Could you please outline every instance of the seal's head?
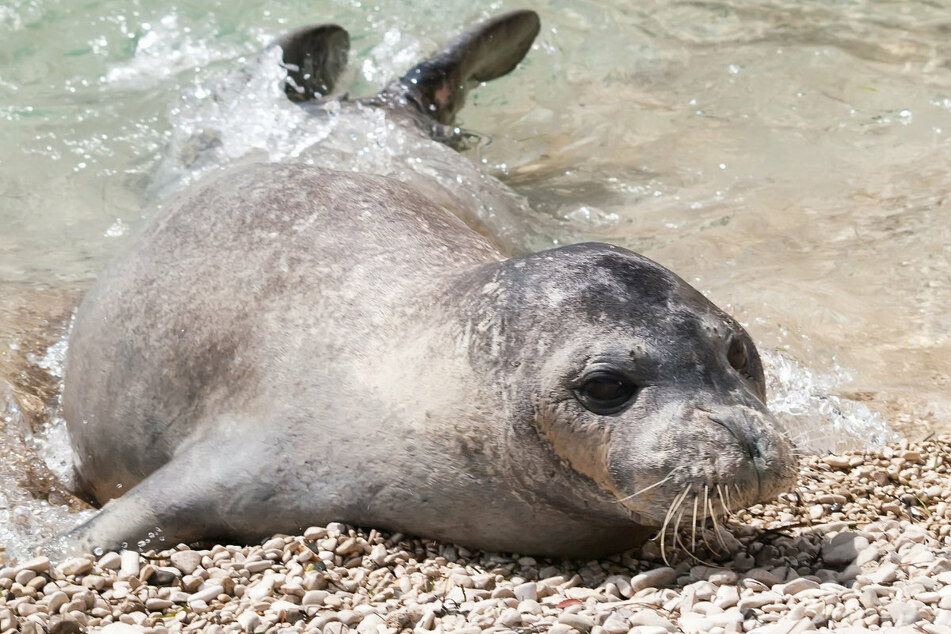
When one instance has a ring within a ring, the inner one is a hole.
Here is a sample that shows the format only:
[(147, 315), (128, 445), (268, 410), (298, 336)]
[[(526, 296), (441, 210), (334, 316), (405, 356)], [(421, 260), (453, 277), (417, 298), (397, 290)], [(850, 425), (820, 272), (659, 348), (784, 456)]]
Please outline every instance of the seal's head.
[(610, 493), (639, 525), (660, 527), (676, 514), (690, 521), (764, 501), (795, 484), (796, 462), (793, 449), (765, 404), (765, 383), (762, 365), (753, 342), (741, 326), (675, 274), (643, 256), (609, 244), (579, 244), (506, 261), (489, 288), (506, 307), (506, 359), (518, 359), (513, 392), (508, 395), (560, 459)]

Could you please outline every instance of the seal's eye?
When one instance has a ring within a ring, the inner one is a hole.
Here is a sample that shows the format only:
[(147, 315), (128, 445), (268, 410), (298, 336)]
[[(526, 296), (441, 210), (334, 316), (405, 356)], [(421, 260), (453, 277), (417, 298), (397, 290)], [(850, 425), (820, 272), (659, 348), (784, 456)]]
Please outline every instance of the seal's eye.
[(727, 354), (730, 365), (738, 372), (745, 377), (750, 377), (750, 362), (749, 357), (745, 343), (740, 337), (732, 337), (730, 341), (728, 352)]
[(607, 415), (616, 413), (627, 407), (636, 395), (637, 387), (622, 376), (611, 372), (597, 372), (587, 377), (581, 385), (574, 390), (575, 396), (582, 405), (591, 412), (602, 415)]

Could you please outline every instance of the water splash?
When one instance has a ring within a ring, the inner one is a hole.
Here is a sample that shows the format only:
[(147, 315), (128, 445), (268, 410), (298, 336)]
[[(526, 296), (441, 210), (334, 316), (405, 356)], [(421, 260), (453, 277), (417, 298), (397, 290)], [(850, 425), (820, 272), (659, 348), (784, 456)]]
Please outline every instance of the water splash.
[(171, 139), (154, 185), (160, 197), (165, 197), (180, 190), (210, 172), (249, 157), (258, 157), (271, 162), (297, 156), (305, 149), (318, 143), (336, 127), (339, 104), (332, 100), (321, 105), (322, 116), (315, 116), (288, 100), (282, 90), (287, 71), (281, 67), (281, 49), (274, 47), (265, 51), (247, 68), (238, 69), (212, 86), (196, 85), (186, 91), (181, 100), (168, 114), (172, 126)]
[(770, 409), (779, 418), (798, 447), (806, 453), (819, 454), (861, 449), (880, 445), (897, 440), (897, 435), (889, 427), (884, 417), (868, 408), (865, 404), (835, 394), (836, 389), (850, 381), (850, 374), (836, 363), (828, 373), (818, 372), (808, 367), (786, 349), (776, 348), (762, 353), (766, 374)]
[(204, 41), (196, 41), (195, 32), (214, 32), (218, 30), (211, 24), (198, 29), (189, 26), (183, 27), (177, 13), (171, 12), (161, 17), (157, 22), (139, 24), (137, 32), (127, 34), (136, 39), (134, 55), (128, 60), (111, 65), (101, 80), (104, 84), (126, 87), (140, 85), (152, 85), (189, 69), (199, 68), (240, 55), (244, 51), (223, 46), (219, 43), (215, 46), (210, 46)]

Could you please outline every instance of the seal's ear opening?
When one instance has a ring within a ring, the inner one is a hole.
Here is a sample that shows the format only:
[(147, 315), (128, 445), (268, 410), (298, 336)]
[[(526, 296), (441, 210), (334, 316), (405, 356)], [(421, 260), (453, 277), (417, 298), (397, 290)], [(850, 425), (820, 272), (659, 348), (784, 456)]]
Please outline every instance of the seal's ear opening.
[(285, 84), (285, 93), (292, 102), (303, 102), (327, 95), (333, 91), (335, 83), (347, 64), (350, 42), (349, 33), (338, 25), (328, 24), (301, 28), (282, 37), (275, 43), (282, 48), (282, 65), (289, 71)]

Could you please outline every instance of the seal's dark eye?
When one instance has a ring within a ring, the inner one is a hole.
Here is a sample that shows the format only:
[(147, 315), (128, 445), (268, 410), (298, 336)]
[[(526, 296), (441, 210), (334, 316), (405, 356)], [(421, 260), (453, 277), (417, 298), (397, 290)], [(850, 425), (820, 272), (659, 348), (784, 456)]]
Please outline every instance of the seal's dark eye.
[(730, 364), (735, 370), (745, 377), (750, 377), (750, 361), (745, 343), (740, 337), (732, 337), (730, 342), (727, 356)]
[(585, 408), (594, 413), (603, 415), (614, 414), (627, 407), (636, 395), (637, 387), (618, 374), (607, 372), (598, 372), (587, 377), (581, 385), (574, 390), (576, 398)]

